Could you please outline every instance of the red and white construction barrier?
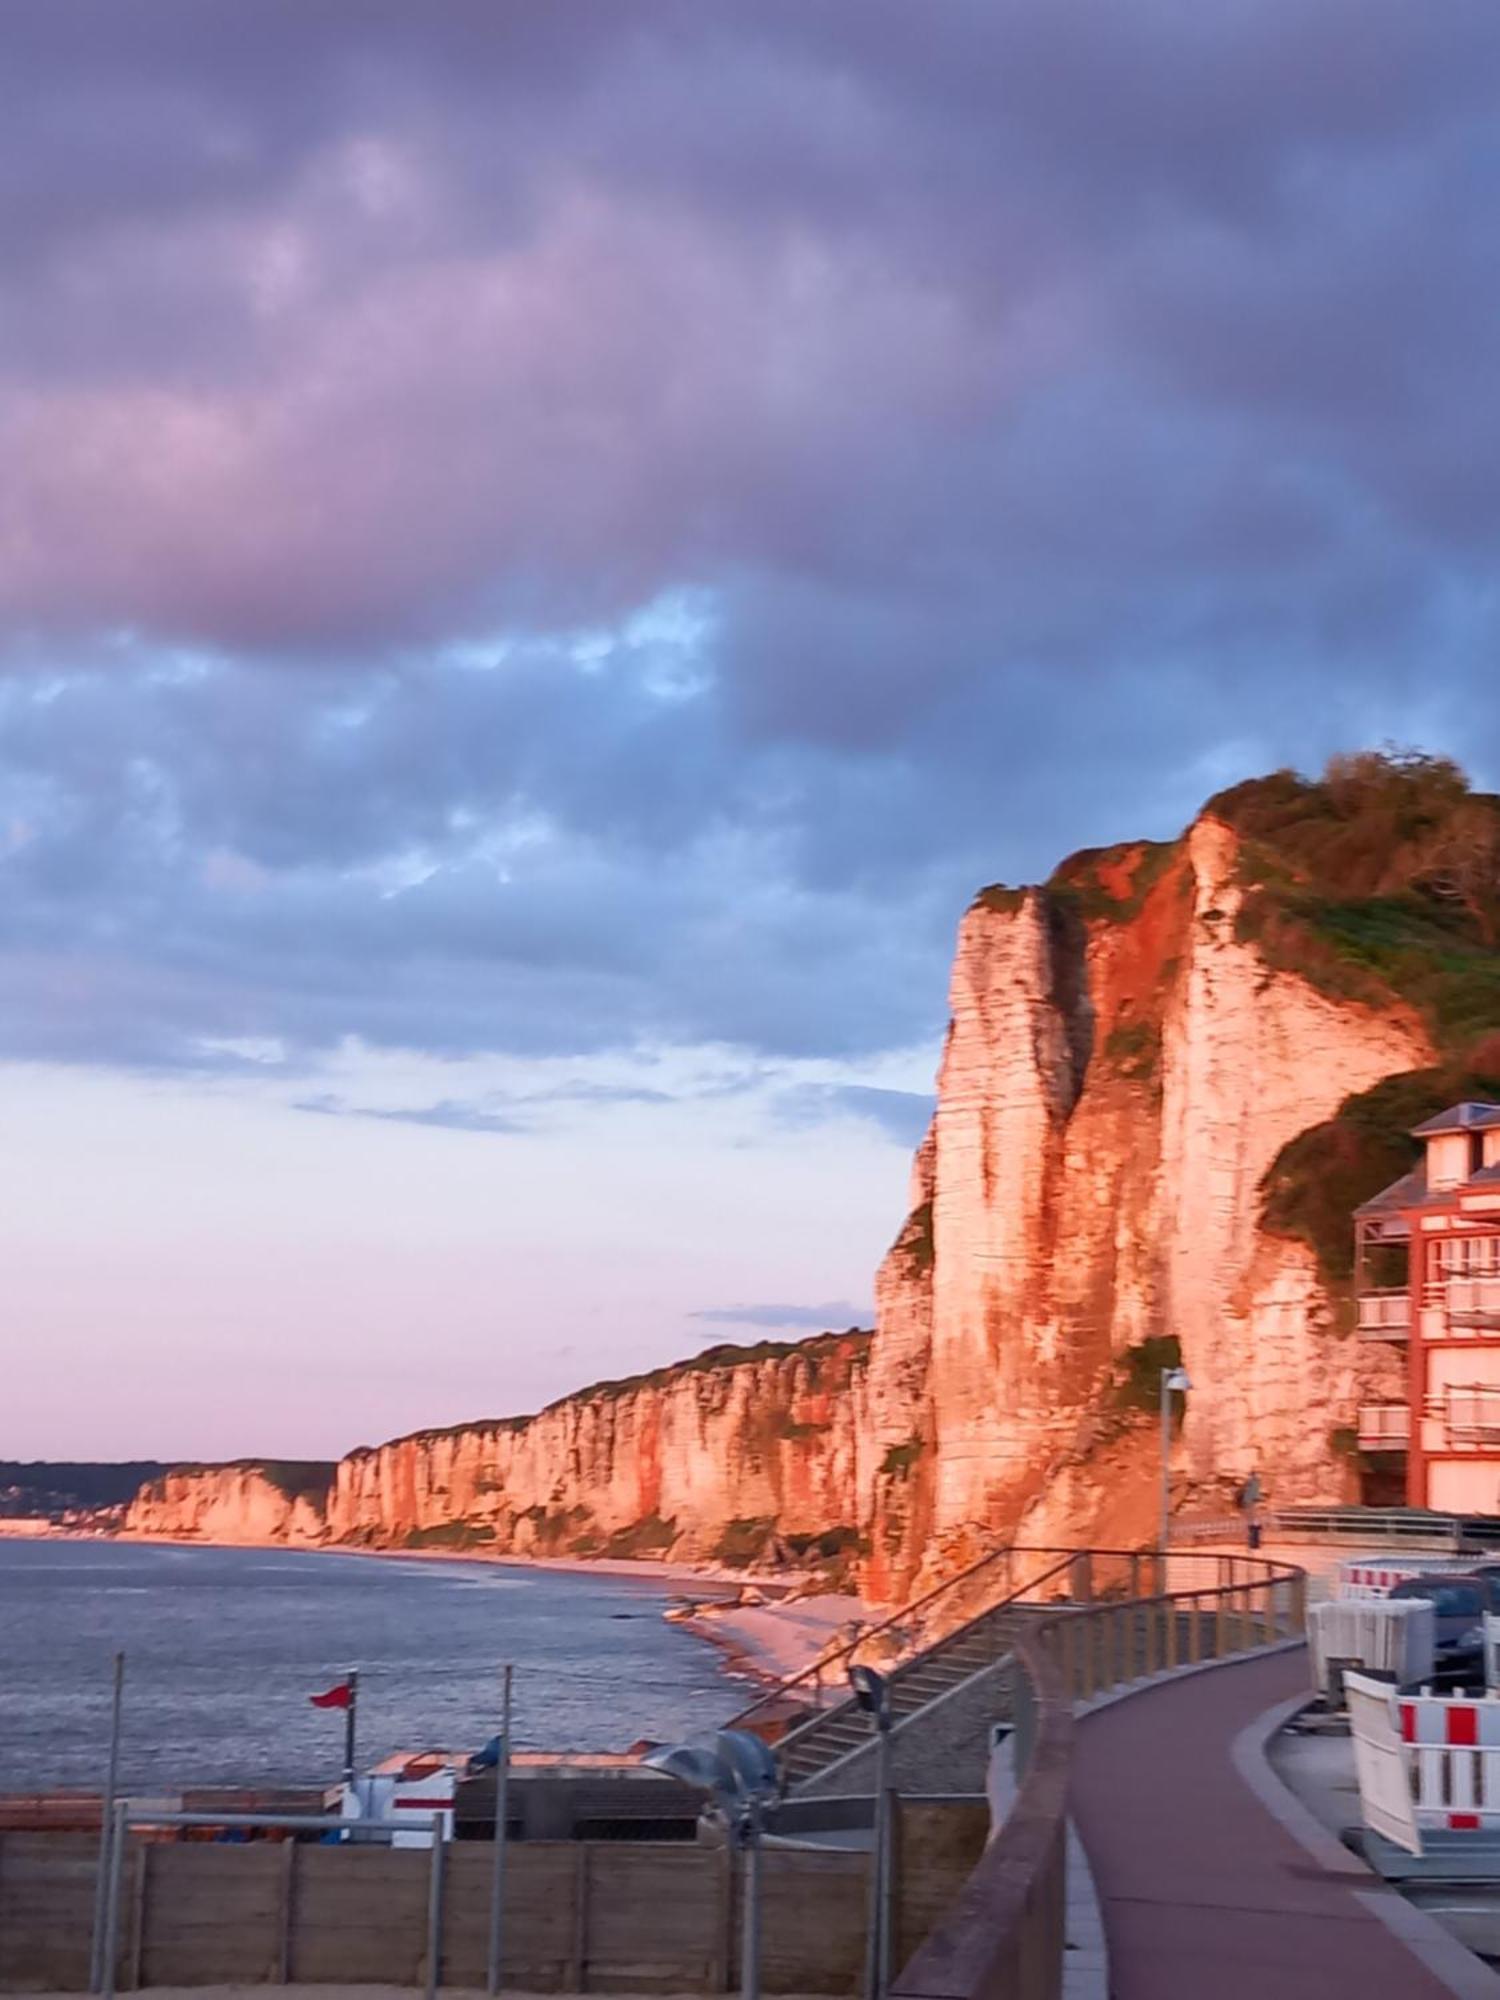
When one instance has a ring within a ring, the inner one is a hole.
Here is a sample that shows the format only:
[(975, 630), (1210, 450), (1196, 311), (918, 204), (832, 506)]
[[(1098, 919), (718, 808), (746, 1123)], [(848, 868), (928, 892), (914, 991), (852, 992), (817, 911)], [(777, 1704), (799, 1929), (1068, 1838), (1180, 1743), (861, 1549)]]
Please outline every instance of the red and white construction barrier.
[(1398, 1694), (1391, 1685), (1351, 1673), (1345, 1679), (1364, 1823), (1410, 1853), (1421, 1856), (1424, 1831), (1500, 1833), (1500, 1698)]

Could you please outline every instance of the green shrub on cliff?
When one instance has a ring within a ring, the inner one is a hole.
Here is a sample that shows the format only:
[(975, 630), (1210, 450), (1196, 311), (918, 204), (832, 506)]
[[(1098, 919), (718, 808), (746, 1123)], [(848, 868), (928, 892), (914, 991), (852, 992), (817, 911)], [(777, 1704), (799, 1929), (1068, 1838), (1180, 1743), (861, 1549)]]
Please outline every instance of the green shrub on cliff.
[(933, 1204), (929, 1199), (911, 1211), (893, 1248), (893, 1254), (903, 1260), (910, 1276), (921, 1276), (931, 1271), (934, 1263)]
[(1121, 1410), (1158, 1411), (1160, 1403), (1162, 1371), (1180, 1367), (1182, 1359), (1179, 1338), (1174, 1335), (1151, 1336), (1123, 1351), (1115, 1363), (1114, 1404)]
[(1285, 770), (1235, 787), (1210, 800), (1207, 810), (1234, 827), (1242, 842), (1241, 879), (1245, 893), (1236, 933), (1275, 967), (1294, 971), (1332, 996), (1379, 1007), (1400, 999), (1421, 1015), (1438, 1049), (1456, 1056), (1476, 1037), (1500, 1025), (1500, 797), (1472, 792), (1462, 771), (1448, 759), (1388, 750), (1335, 758), (1318, 781)]
[(1271, 1234), (1305, 1242), (1314, 1250), (1323, 1281), (1335, 1294), (1347, 1291), (1354, 1272), (1354, 1209), (1413, 1168), (1420, 1160), (1420, 1143), (1409, 1136), (1412, 1126), (1464, 1099), (1500, 1101), (1500, 1034), (1476, 1048), (1470, 1060), (1388, 1077), (1371, 1089), (1347, 1098), (1332, 1118), (1301, 1133), (1282, 1148), (1261, 1184), (1263, 1228)]
[(1136, 915), (1179, 851), (1179, 843), (1137, 840), (1098, 848), (1082, 849), (1069, 856), (1056, 869), (1046, 885), (1053, 898), (1072, 907), (1081, 918), (1125, 922)]

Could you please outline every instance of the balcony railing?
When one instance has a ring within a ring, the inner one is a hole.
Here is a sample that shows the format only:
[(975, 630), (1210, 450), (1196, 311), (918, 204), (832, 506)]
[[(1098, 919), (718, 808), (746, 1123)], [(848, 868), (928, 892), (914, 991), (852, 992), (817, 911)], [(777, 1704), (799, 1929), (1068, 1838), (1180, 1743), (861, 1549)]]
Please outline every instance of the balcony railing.
[(1406, 1450), (1410, 1435), (1410, 1410), (1406, 1404), (1371, 1404), (1361, 1406), (1358, 1413), (1358, 1441), (1361, 1449), (1377, 1451)]
[(1449, 1321), (1453, 1324), (1500, 1328), (1500, 1274), (1449, 1278), (1447, 1285), (1447, 1305)]
[(1446, 1395), (1445, 1430), (1448, 1444), (1458, 1446), (1492, 1446), (1500, 1443), (1500, 1387), (1477, 1385), (1451, 1387)]
[(1405, 1287), (1364, 1292), (1358, 1297), (1358, 1330), (1362, 1337), (1378, 1339), (1403, 1339), (1408, 1337), (1410, 1329), (1410, 1295)]

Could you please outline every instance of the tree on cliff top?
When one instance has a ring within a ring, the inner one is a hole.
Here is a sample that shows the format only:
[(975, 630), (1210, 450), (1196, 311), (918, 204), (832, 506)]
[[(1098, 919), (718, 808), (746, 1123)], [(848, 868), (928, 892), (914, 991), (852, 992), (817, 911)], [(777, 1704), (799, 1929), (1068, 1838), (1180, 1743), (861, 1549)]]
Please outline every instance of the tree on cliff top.
[(1334, 756), (1318, 781), (1285, 770), (1235, 786), (1210, 800), (1207, 810), (1228, 823), (1291, 883), (1313, 893), (1351, 898), (1413, 895), (1462, 905), (1493, 942), (1500, 917), (1500, 797), (1472, 792), (1464, 772), (1451, 759), (1389, 748)]
[(1382, 1007), (1401, 1000), (1420, 1014), (1444, 1057), (1458, 1057), (1500, 1021), (1500, 797), (1472, 791), (1464, 774), (1450, 759), (1389, 749), (1335, 757), (1317, 781), (1286, 770), (1236, 786), (1210, 800), (1208, 809), (1240, 834), (1245, 895), (1237, 929), (1271, 964), (1296, 972), (1336, 997)]

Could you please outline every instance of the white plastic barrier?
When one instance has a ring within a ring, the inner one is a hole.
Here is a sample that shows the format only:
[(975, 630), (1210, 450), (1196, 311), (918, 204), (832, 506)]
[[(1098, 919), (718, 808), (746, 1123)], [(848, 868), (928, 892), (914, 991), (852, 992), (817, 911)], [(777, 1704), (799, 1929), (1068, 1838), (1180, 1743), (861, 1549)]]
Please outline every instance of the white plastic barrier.
[(1467, 1574), (1484, 1558), (1480, 1556), (1459, 1557), (1415, 1554), (1397, 1556), (1375, 1555), (1353, 1557), (1340, 1562), (1335, 1583), (1335, 1594), (1338, 1601), (1384, 1598), (1396, 1584), (1417, 1576)]
[(1370, 1671), (1390, 1674), (1400, 1686), (1431, 1679), (1435, 1661), (1435, 1613), (1431, 1601), (1419, 1598), (1338, 1599), (1310, 1607), (1307, 1621), (1316, 1687), (1327, 1697), (1331, 1692), (1332, 1661), (1351, 1662)]
[(356, 1822), (365, 1819), (381, 1820), (390, 1830), (385, 1837), (393, 1847), (430, 1847), (435, 1814), (442, 1814), (443, 1839), (450, 1842), (454, 1836), (453, 1812), (456, 1788), (456, 1772), (449, 1767), (408, 1777), (403, 1773), (378, 1772), (356, 1777), (352, 1785), (343, 1787), (340, 1808), (343, 1818)]
[(1423, 1832), (1500, 1832), (1500, 1699), (1398, 1694), (1390, 1685), (1351, 1673), (1345, 1681), (1364, 1823), (1413, 1855), (1421, 1855)]

